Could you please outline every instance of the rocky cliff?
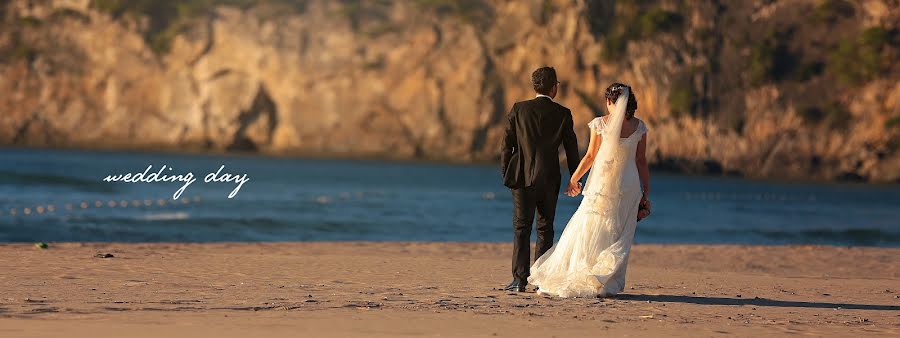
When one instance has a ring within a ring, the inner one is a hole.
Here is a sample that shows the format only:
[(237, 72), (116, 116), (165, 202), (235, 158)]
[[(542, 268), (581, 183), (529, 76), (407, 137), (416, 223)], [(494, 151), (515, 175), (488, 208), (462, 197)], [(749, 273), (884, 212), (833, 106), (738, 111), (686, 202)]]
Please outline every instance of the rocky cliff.
[(685, 171), (763, 177), (899, 181), (900, 177), (900, 76), (898, 37), (898, 0), (830, 1), (795, 0), (723, 1), (460, 0), (362, 1), (270, 0), (120, 1), (112, 0), (0, 0), (0, 144), (55, 147), (180, 149), (472, 161), (496, 160), (503, 119), (512, 102), (532, 97), (528, 74), (539, 65), (555, 66), (563, 83), (557, 100), (573, 110), (582, 148), (586, 146), (588, 120), (603, 112), (603, 89), (613, 81), (630, 83), (641, 105), (636, 115), (650, 127), (649, 157), (656, 167)]

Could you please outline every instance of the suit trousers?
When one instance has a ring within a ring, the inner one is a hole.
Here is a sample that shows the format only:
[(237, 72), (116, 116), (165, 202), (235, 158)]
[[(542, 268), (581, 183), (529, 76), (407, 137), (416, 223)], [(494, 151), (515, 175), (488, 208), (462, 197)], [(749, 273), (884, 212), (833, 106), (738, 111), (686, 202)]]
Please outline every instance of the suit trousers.
[(535, 212), (537, 212), (537, 240), (535, 250), (535, 260), (552, 247), (553, 243), (554, 231), (553, 223), (559, 194), (560, 182), (559, 177), (542, 182), (538, 181), (528, 187), (516, 189), (511, 189), (514, 210), (513, 215), (514, 244), (513, 248), (512, 269), (514, 279), (525, 283), (530, 273), (531, 258), (529, 254), (532, 225), (535, 218)]

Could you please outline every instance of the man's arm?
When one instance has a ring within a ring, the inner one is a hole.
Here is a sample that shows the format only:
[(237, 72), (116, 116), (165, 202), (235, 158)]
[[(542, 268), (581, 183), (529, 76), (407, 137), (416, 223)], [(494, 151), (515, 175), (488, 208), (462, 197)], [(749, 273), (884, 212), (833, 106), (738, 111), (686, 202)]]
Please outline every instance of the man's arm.
[(577, 138), (573, 128), (573, 121), (571, 112), (567, 110), (563, 128), (563, 145), (565, 149), (567, 164), (569, 168), (570, 176), (574, 174), (579, 164), (580, 160), (579, 152), (577, 142)]
[(505, 175), (510, 158), (518, 145), (515, 127), (515, 123), (516, 105), (514, 104), (507, 116), (507, 123), (501, 147), (500, 166), (501, 164), (501, 175)]

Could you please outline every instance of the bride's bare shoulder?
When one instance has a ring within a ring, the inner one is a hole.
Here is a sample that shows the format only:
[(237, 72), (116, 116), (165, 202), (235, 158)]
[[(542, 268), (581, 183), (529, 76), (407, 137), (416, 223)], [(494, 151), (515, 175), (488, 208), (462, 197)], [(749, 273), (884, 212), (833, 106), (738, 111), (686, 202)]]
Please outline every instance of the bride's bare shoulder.
[(646, 123), (642, 120), (635, 117), (634, 119), (636, 120), (636, 130), (639, 131), (643, 133), (647, 133), (649, 130), (646, 125)]

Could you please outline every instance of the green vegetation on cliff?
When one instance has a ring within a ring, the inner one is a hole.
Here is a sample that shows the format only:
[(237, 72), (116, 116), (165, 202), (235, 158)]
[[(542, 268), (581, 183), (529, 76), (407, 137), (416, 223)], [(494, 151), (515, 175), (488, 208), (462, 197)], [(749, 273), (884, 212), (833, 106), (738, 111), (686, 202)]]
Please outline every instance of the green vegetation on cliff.
[(843, 38), (836, 49), (830, 56), (828, 66), (829, 70), (833, 70), (839, 79), (848, 83), (858, 83), (866, 80), (870, 80), (889, 68), (891, 61), (888, 55), (883, 53), (890, 41), (889, 33), (883, 27), (871, 27), (861, 32), (857, 37)]
[(487, 25), (492, 16), (492, 8), (483, 0), (414, 0), (418, 7), (424, 10), (433, 12), (442, 15), (455, 17), (467, 23), (482, 26)]
[[(198, 19), (209, 15), (218, 6), (229, 6), (245, 9), (256, 7), (267, 7), (283, 13), (302, 13), (306, 8), (308, 0), (202, 0), (180, 1), (156, 0), (92, 0), (92, 6), (117, 18), (128, 17), (135, 19), (146, 17), (149, 21), (149, 25), (143, 35), (152, 49), (158, 54), (166, 54), (175, 36), (182, 33)], [(422, 10), (435, 13), (440, 16), (448, 16), (457, 18), (466, 23), (483, 26), (489, 24), (491, 17), (491, 7), (484, 0), (415, 0), (414, 4)], [(362, 21), (369, 19), (386, 20), (386, 12), (393, 3), (387, 0), (338, 0), (339, 9), (335, 13), (348, 19), (355, 29), (359, 28)], [(390, 25), (382, 25), (367, 33), (374, 35), (393, 29)]]
[(161, 54), (168, 52), (173, 39), (191, 25), (195, 19), (208, 15), (216, 6), (232, 6), (244, 9), (255, 6), (272, 6), (292, 12), (302, 12), (306, 5), (306, 0), (202, 0), (180, 1), (156, 0), (92, 0), (92, 6), (117, 18), (128, 16), (135, 20), (144, 17), (149, 18), (149, 26), (144, 33), (144, 37), (155, 52)]
[(626, 51), (628, 42), (648, 38), (660, 33), (672, 32), (680, 29), (683, 21), (682, 14), (656, 6), (627, 2), (622, 2), (616, 10), (616, 14), (608, 24), (603, 39), (603, 58), (610, 61), (620, 58)]

